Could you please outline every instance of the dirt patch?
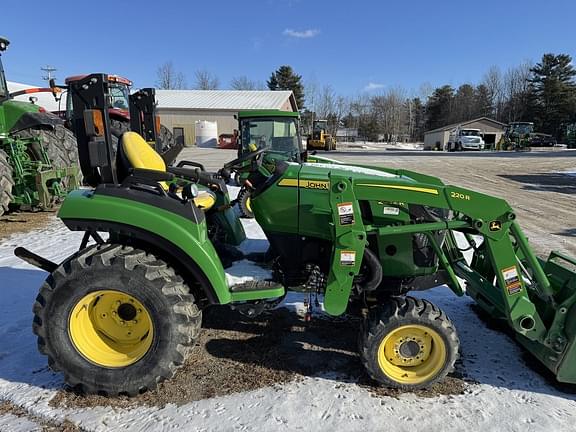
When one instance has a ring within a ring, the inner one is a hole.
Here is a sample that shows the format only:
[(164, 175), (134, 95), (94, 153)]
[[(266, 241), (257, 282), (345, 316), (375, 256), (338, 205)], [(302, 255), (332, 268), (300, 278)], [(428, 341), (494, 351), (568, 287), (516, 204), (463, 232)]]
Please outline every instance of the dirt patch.
[[(68, 390), (61, 390), (50, 402), (51, 406), (80, 408), (96, 406), (131, 407), (138, 405), (163, 406), (169, 402), (179, 405), (194, 401), (267, 387), (274, 387), (306, 377), (323, 377), (348, 383), (356, 383), (372, 392), (376, 396), (400, 396), (403, 392), (381, 387), (367, 376), (356, 350), (360, 319), (315, 319), (311, 322), (306, 322), (298, 315), (283, 308), (255, 319), (249, 319), (225, 307), (215, 307), (205, 311), (203, 329), (197, 345), (184, 365), (171, 380), (161, 383), (158, 388), (133, 398), (123, 397), (106, 397), (94, 395), (80, 395)], [(453, 376), (427, 390), (414, 392), (419, 396), (428, 397), (450, 394), (462, 394), (467, 386), (459, 376)]]
[(44, 227), (51, 222), (52, 216), (56, 214), (56, 210), (51, 211), (35, 212), (17, 212), (4, 215), (0, 217), (0, 240), (8, 237), (13, 234), (31, 231), (31, 230)]
[(28, 414), (26, 410), (8, 401), (0, 401), (0, 415), (10, 414), (20, 418), (25, 418), (37, 424), (42, 426), (42, 432), (79, 432), (83, 430), (68, 420), (64, 420), (63, 422), (59, 423), (52, 420), (48, 421), (36, 416)]

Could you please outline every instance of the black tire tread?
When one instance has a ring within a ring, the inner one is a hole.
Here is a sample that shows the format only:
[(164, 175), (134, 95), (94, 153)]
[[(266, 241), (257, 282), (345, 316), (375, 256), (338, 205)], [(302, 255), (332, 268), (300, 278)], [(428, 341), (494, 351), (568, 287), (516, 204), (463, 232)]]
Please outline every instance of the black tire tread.
[[(406, 296), (404, 297), (392, 297), (387, 304), (379, 307), (372, 308), (362, 326), (359, 341), (360, 356), (363, 364), (371, 378), (387, 386), (407, 390), (415, 390), (431, 386), (440, 381), (449, 373), (454, 372), (454, 365), (459, 355), (459, 340), (455, 327), (445, 312), (427, 300)], [(422, 324), (433, 323), (447, 340), (448, 362), (444, 370), (428, 382), (415, 385), (406, 385), (390, 380), (382, 374), (377, 362), (370, 355), (371, 349), (374, 345), (379, 343), (379, 334), (382, 330), (402, 323), (403, 322), (418, 322)]]
[(242, 188), (238, 195), (238, 206), (240, 213), (241, 217), (248, 218), (254, 218), (253, 212), (249, 209), (247, 205), (247, 201), (251, 195), (251, 191), (246, 188)]
[(8, 157), (4, 151), (0, 150), (0, 216), (9, 210), (9, 204), (13, 201), (12, 189), (14, 185), (12, 174), (12, 167), (8, 161)]
[(13, 135), (22, 138), (29, 138), (38, 137), (46, 150), (48, 156), (54, 168), (63, 168), (71, 166), (78, 166), (79, 162), (77, 141), (73, 133), (62, 125), (57, 125), (53, 128), (33, 128), (21, 130)]
[[(38, 348), (41, 353), (47, 356), (50, 367), (55, 371), (63, 371), (66, 384), (84, 393), (112, 395), (125, 394), (132, 396), (147, 390), (154, 389), (159, 382), (172, 377), (175, 372), (183, 363), (198, 336), (201, 324), (201, 312), (197, 306), (194, 297), (180, 276), (176, 275), (173, 269), (153, 255), (141, 250), (117, 244), (105, 244), (88, 248), (72, 256), (62, 264), (50, 275), (42, 286), (33, 307), (34, 316), (33, 331), (38, 337)], [(69, 373), (58, 362), (47, 341), (45, 320), (50, 319), (45, 313), (53, 292), (62, 281), (78, 270), (93, 267), (100, 271), (109, 271), (116, 266), (120, 266), (126, 269), (137, 272), (156, 285), (167, 299), (176, 318), (175, 326), (176, 350), (157, 364), (152, 373), (147, 376), (145, 386), (112, 389), (107, 387), (90, 385), (84, 382), (80, 378)]]

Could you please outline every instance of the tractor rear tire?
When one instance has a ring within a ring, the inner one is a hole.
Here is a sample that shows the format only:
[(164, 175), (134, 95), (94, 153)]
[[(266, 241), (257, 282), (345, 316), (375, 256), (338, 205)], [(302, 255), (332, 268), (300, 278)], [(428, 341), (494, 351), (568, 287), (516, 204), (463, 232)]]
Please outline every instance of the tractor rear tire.
[(0, 150), (0, 216), (9, 210), (9, 205), (13, 199), (12, 193), (12, 189), (14, 185), (12, 174), (12, 168), (8, 161), (8, 157), (4, 151)]
[(135, 395), (156, 387), (159, 382), (171, 378), (184, 361), (199, 334), (202, 316), (188, 287), (165, 262), (142, 250), (116, 244), (103, 244), (87, 248), (70, 257), (49, 276), (41, 288), (33, 308), (34, 314), (33, 331), (38, 337), (38, 350), (48, 357), (48, 364), (54, 371), (62, 371), (67, 384), (81, 393), (109, 395)]
[(111, 132), (115, 137), (119, 139), (122, 135), (124, 133), (128, 131), (130, 131), (130, 125), (129, 121), (125, 121), (116, 119), (110, 119)]
[[(77, 141), (73, 133), (62, 125), (56, 125), (54, 129), (44, 128), (36, 128), (26, 129), (18, 132), (14, 135), (21, 138), (28, 138), (37, 137), (44, 148), (54, 168), (64, 168), (72, 166), (78, 166), (79, 162)], [(36, 151), (38, 157), (40, 153)]]
[(241, 217), (253, 219), (254, 218), (254, 214), (252, 210), (251, 203), (251, 190), (244, 188), (242, 188), (238, 196), (238, 204), (241, 216)]
[(159, 138), (161, 142), (162, 146), (162, 153), (164, 153), (168, 150), (172, 148), (175, 144), (174, 138), (173, 134), (168, 128), (161, 124), (160, 127)]
[(370, 376), (375, 380), (386, 386), (410, 391), (429, 387), (440, 381), (454, 369), (454, 365), (458, 357), (459, 341), (455, 328), (444, 312), (426, 300), (409, 297), (395, 297), (383, 306), (372, 309), (366, 319), (361, 332), (359, 344), (362, 361)]

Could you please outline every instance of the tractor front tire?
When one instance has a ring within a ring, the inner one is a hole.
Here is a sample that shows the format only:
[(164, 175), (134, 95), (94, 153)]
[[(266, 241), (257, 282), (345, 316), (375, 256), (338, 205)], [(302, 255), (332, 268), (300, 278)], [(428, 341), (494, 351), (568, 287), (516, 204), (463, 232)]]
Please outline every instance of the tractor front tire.
[(238, 204), (241, 216), (245, 218), (254, 218), (254, 214), (252, 210), (251, 203), (251, 190), (244, 188), (242, 188), (238, 196)]
[[(49, 128), (36, 128), (26, 129), (18, 132), (14, 135), (21, 138), (38, 138), (41, 144), (46, 150), (47, 155), (54, 168), (64, 168), (72, 166), (78, 166), (79, 162), (77, 141), (73, 133), (62, 125), (56, 125), (53, 129)], [(35, 152), (37, 158), (40, 156), (40, 151)]]
[(12, 168), (8, 161), (8, 157), (4, 151), (0, 150), (0, 216), (9, 210), (9, 205), (13, 199), (12, 193), (12, 189), (14, 185), (12, 174)]
[(165, 262), (142, 250), (115, 244), (104, 244), (90, 247), (75, 254), (57, 268), (47, 279), (41, 288), (33, 308), (34, 314), (33, 331), (38, 337), (38, 350), (48, 357), (48, 363), (53, 370), (63, 372), (66, 383), (81, 393), (109, 395), (127, 394), (131, 396), (156, 387), (158, 383), (173, 376), (176, 369), (182, 365), (200, 330), (201, 314), (189, 289), (180, 277)]
[(409, 297), (397, 297), (389, 299), (388, 303), (371, 310), (363, 326), (359, 341), (361, 358), (367, 371), (372, 378), (383, 385), (410, 391), (429, 387), (445, 378), (446, 375), (454, 369), (454, 365), (458, 357), (459, 341), (455, 328), (444, 312), (426, 300)]

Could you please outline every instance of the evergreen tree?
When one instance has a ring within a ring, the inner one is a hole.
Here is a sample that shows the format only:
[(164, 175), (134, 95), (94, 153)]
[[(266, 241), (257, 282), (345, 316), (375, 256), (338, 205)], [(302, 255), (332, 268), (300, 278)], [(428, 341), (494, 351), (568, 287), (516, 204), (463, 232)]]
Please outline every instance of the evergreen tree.
[(427, 121), (427, 129), (429, 130), (438, 128), (446, 125), (450, 123), (452, 114), (452, 107), (454, 96), (454, 90), (450, 85), (446, 85), (439, 88), (435, 89), (433, 93), (429, 98), (426, 105)]
[(537, 130), (555, 135), (559, 137), (562, 131), (562, 124), (570, 120), (576, 108), (576, 87), (574, 81), (576, 71), (571, 64), (572, 60), (571, 56), (563, 54), (558, 55), (550, 54), (544, 54), (541, 61), (530, 69), (532, 76), (529, 80), (535, 101)]
[(475, 88), (474, 97), (475, 101), (474, 102), (475, 111), (473, 117), (493, 117), (494, 111), (492, 104), (492, 99), (490, 91), (486, 85), (480, 84)]
[(304, 108), (304, 88), (302, 82), (302, 77), (294, 72), (291, 66), (284, 65), (270, 75), (270, 79), (267, 81), (267, 85), (270, 90), (290, 90), (293, 92), (298, 108), (300, 109)]
[(469, 84), (463, 84), (458, 89), (454, 99), (453, 110), (450, 122), (451, 123), (470, 120), (470, 119), (474, 118), (475, 112), (475, 94), (474, 87)]

